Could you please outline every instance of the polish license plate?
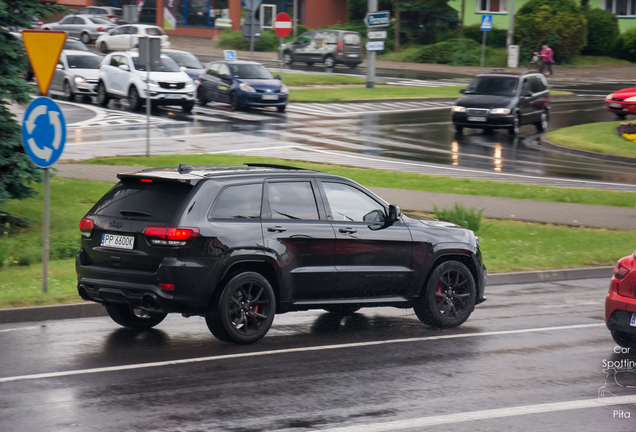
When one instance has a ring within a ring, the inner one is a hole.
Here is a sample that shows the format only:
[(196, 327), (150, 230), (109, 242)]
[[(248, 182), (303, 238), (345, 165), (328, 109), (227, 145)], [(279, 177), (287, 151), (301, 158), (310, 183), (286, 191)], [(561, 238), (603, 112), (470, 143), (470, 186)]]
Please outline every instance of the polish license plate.
[(97, 91), (98, 85), (96, 84), (94, 85), (93, 86), (93, 90), (96, 91)]
[(262, 98), (262, 100), (278, 100), (279, 98), (279, 96), (277, 95), (263, 95)]
[(611, 108), (622, 108), (622, 105), (617, 103), (610, 103), (609, 106)]
[(487, 117), (467, 117), (468, 122), (469, 121), (480, 122), (485, 122), (487, 121)]
[(629, 326), (636, 327), (636, 313), (633, 313), (631, 319), (630, 324), (631, 325)]
[(180, 99), (184, 96), (180, 94), (165, 94), (165, 98), (168, 99)]
[(108, 234), (104, 233), (102, 236), (101, 246), (116, 248), (125, 249), (134, 249), (134, 237), (130, 236), (124, 236), (120, 235)]
[(348, 54), (348, 57), (358, 57), (358, 54)]

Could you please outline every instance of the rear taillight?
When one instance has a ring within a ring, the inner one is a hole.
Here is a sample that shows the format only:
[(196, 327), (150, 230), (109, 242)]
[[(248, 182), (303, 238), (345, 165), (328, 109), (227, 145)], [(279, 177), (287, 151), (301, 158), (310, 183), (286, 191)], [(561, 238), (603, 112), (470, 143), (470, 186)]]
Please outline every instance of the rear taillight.
[(339, 41), (337, 43), (337, 52), (338, 54), (342, 54), (343, 52), (343, 42)]
[(107, 17), (113, 19), (111, 18), (115, 18), (115, 16), (113, 15), (107, 15)]
[(175, 284), (169, 283), (159, 283), (158, 285), (160, 289), (170, 291), (174, 291), (175, 287)]
[(100, 26), (100, 27), (97, 28), (97, 32), (105, 32), (105, 29), (104, 28)]
[(614, 271), (614, 277), (619, 280), (623, 280), (625, 276), (629, 273), (629, 269), (619, 263), (615, 266)]
[(152, 245), (169, 246), (184, 246), (193, 240), (198, 236), (199, 228), (164, 227), (156, 226), (149, 226), (144, 229), (143, 234)]
[(81, 232), (81, 236), (86, 238), (90, 238), (92, 235), (94, 227), (94, 223), (93, 220), (87, 218), (83, 218), (80, 222), (79, 227)]

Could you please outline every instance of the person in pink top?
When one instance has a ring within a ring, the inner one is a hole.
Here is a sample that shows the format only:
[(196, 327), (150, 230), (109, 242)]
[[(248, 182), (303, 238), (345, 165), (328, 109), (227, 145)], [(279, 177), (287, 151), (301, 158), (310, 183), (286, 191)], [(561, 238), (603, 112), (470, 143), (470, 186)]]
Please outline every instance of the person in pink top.
[(546, 65), (550, 75), (553, 75), (552, 67), (553, 59), (553, 51), (547, 44), (542, 46), (541, 52), (536, 52), (533, 54), (541, 56), (542, 62), (540, 70), (540, 73), (544, 73), (544, 69)]

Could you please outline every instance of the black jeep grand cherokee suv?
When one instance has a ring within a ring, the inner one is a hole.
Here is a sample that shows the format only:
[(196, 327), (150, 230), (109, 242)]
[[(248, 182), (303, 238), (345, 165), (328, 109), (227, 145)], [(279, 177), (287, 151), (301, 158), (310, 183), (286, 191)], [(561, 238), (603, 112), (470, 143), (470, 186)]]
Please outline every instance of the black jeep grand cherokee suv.
[(83, 299), (103, 303), (112, 319), (121, 326), (145, 329), (159, 324), (169, 312), (204, 316), (211, 332), (222, 341), (251, 344), (267, 334), (276, 313), (322, 308), (337, 313), (352, 313), (361, 307), (388, 306), (414, 309), (421, 322), (439, 328), (457, 327), (467, 319), (476, 305), (484, 301), (485, 269), (474, 232), (448, 223), (410, 219), (353, 180), (309, 170), (269, 165), (191, 167), (184, 163), (177, 168), (160, 168), (119, 175), (120, 181), (90, 210), (80, 223), (82, 246), (76, 258), (79, 294)]

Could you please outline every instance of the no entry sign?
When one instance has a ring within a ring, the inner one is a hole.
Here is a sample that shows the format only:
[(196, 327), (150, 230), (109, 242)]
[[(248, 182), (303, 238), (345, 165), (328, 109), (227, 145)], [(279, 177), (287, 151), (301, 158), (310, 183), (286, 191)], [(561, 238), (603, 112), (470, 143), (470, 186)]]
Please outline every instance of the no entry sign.
[(292, 20), (289, 14), (285, 13), (279, 13), (276, 17), (274, 24), (274, 28), (276, 33), (279, 37), (283, 38), (289, 35), (292, 30)]

